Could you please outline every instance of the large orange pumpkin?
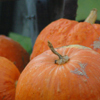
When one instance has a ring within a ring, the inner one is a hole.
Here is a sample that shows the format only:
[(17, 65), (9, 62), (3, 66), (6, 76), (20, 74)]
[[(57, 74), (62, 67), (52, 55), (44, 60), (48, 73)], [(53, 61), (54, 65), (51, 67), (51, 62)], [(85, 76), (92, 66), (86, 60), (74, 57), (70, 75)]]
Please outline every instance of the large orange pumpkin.
[(26, 50), (17, 42), (6, 36), (2, 35), (0, 35), (0, 56), (6, 57), (8, 59), (14, 63), (18, 68), (20, 72), (21, 72), (29, 61), (29, 57), (30, 57)]
[[(96, 18), (97, 9), (93, 9), (90, 14), (86, 21), (84, 22), (79, 22), (72, 20), (70, 20), (62, 18), (55, 21), (51, 23), (42, 30), (37, 38), (34, 46), (33, 49), (30, 59), (32, 59), (36, 56), (40, 54), (49, 49), (47, 43), (48, 39), (49, 40), (53, 43), (55, 48), (57, 47), (66, 46), (64, 45), (78, 44), (89, 47), (100, 53), (100, 38), (99, 40), (100, 34), (100, 25), (98, 24), (92, 24)], [(92, 15), (92, 19), (91, 17)]]
[[(100, 98), (100, 54), (87, 47), (86, 47), (79, 45), (71, 45), (67, 46), (64, 46), (57, 49), (55, 50), (58, 52), (52, 51), (56, 53), (54, 54), (49, 50), (39, 55), (30, 61), (28, 65), (26, 67), (21, 74), (19, 78), (16, 90), (16, 93), (15, 100), (99, 100)], [(55, 54), (59, 55), (59, 60), (58, 58)]]
[(16, 66), (9, 60), (7, 58), (3, 57), (0, 56), (0, 100), (15, 100), (15, 94), (16, 86), (20, 73)]

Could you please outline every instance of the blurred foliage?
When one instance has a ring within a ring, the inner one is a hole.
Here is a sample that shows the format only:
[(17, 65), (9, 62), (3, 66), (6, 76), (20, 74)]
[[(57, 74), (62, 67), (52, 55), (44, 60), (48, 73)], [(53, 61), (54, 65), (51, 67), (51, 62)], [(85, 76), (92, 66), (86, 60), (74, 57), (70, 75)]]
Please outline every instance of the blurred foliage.
[(10, 32), (9, 35), (9, 37), (18, 42), (30, 55), (32, 51), (32, 48), (31, 39), (28, 37), (23, 36), (16, 33)]
[(93, 8), (96, 8), (98, 12), (97, 13), (97, 20), (100, 20), (100, 0), (78, 0), (78, 6), (76, 20), (78, 21), (86, 19), (87, 15), (88, 16), (90, 12)]

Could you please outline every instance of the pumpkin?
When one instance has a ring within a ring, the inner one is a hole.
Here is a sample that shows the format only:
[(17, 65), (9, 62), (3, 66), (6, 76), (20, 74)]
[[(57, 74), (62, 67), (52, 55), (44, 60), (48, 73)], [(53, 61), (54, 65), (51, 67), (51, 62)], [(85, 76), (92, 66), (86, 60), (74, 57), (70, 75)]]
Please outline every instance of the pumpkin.
[(15, 100), (15, 93), (17, 81), (19, 77), (20, 73), (16, 66), (9, 60), (7, 58), (3, 57), (0, 56), (0, 100)]
[(6, 36), (2, 35), (0, 35), (0, 56), (1, 56), (5, 57), (11, 61), (16, 65), (20, 72), (21, 72), (29, 61), (30, 56), (24, 48), (17, 42)]
[(47, 26), (42, 30), (37, 38), (34, 46), (33, 49), (30, 59), (30, 60), (37, 56), (38, 55), (49, 49), (47, 43), (48, 40), (52, 42), (53, 43), (55, 48), (67, 45), (76, 44), (77, 44), (89, 47), (100, 53), (100, 38), (99, 40), (100, 34), (100, 25), (98, 24), (93, 24), (95, 20), (97, 15), (96, 16), (97, 10), (95, 9), (93, 9), (88, 17), (85, 21), (86, 22), (79, 22), (72, 20), (62, 18), (55, 21), (54, 21)]
[(78, 45), (73, 45), (65, 46), (54, 49), (52, 45), (51, 45), (49, 41), (48, 43), (52, 51), (48, 50), (41, 54), (36, 57), (30, 61), (21, 74), (19, 78), (16, 90), (15, 100), (99, 100), (100, 98), (100, 54), (90, 48), (84, 46)]

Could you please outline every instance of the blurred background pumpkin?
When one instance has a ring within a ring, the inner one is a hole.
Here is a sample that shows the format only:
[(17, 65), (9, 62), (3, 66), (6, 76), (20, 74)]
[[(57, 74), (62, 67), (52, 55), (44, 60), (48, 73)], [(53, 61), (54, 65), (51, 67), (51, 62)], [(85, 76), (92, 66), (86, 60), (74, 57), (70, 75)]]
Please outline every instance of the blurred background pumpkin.
[(2, 56), (8, 59), (14, 63), (16, 65), (20, 72), (22, 72), (22, 71), (28, 63), (29, 62), (29, 58), (30, 58), (29, 54), (19, 43), (4, 35), (0, 35), (0, 56)]

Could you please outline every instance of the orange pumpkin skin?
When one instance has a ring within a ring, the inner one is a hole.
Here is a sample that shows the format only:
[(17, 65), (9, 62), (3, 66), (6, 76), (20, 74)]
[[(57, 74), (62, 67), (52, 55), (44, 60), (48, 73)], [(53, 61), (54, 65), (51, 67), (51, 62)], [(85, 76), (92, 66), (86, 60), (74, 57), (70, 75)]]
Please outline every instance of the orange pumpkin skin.
[(0, 57), (0, 100), (15, 100), (15, 96), (16, 82), (18, 80), (20, 73), (16, 66), (9, 60), (8, 59), (4, 57)]
[(5, 35), (0, 35), (0, 56), (6, 57), (8, 59), (14, 63), (18, 68), (20, 72), (21, 72), (29, 61), (29, 55), (25, 49), (17, 42), (16, 42), (8, 37), (4, 36)]
[(98, 47), (95, 43), (94, 45), (94, 41), (99, 41), (99, 45), (100, 43), (99, 39), (100, 35), (100, 24), (98, 28), (98, 29), (93, 25), (95, 24), (91, 24), (86, 22), (79, 22), (71, 20), (65, 19), (61, 18), (63, 19), (59, 19), (51, 23), (42, 30), (37, 38), (34, 46), (33, 49), (30, 59), (32, 59), (36, 56), (40, 54), (49, 49), (47, 43), (48, 39), (53, 44), (55, 48), (67, 45), (76, 44), (78, 44), (89, 47), (100, 53), (100, 44)]
[(69, 59), (69, 60), (67, 63), (60, 65), (54, 63), (57, 58), (58, 60), (58, 57), (49, 50), (39, 55), (30, 61), (29, 63), (23, 71), (20, 76), (18, 82), (16, 90), (15, 100), (99, 100), (100, 98), (100, 54), (89, 48), (82, 46), (77, 45), (73, 45), (71, 46), (67, 46), (61, 47), (55, 50), (58, 52), (62, 55), (68, 55)]

